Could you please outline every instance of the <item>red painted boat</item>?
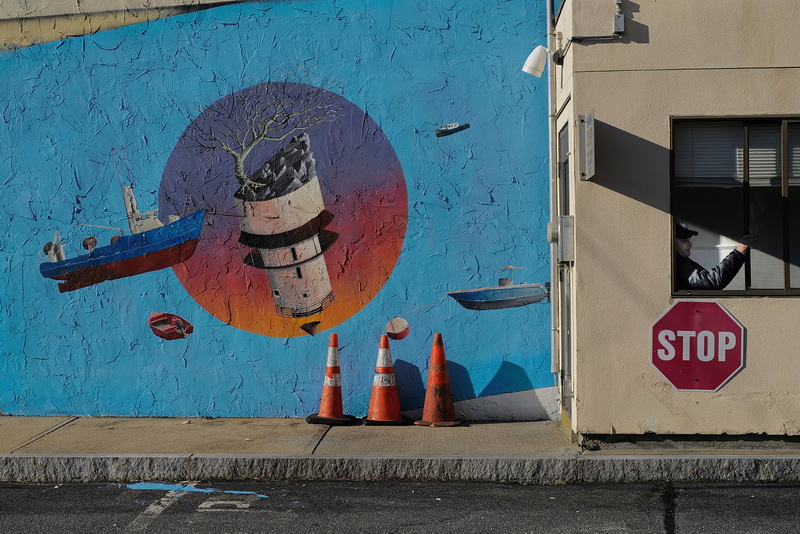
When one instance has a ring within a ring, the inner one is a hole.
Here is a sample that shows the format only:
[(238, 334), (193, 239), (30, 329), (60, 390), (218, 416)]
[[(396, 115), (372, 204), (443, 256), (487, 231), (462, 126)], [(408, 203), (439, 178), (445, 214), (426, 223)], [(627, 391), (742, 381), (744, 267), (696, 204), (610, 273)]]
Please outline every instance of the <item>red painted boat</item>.
[(164, 339), (168, 340), (183, 339), (193, 332), (193, 325), (181, 317), (170, 313), (151, 313), (148, 323), (154, 334)]

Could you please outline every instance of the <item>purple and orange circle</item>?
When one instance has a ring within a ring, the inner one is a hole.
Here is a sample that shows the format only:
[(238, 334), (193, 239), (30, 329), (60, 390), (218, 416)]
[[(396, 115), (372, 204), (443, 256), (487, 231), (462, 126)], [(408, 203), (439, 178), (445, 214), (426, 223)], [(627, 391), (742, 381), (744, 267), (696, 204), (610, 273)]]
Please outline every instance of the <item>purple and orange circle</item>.
[[(318, 323), (317, 332), (332, 328), (356, 314), (376, 296), (393, 271), (401, 251), (407, 227), (408, 207), (406, 184), (400, 163), (387, 137), (370, 116), (342, 96), (322, 90), (336, 109), (333, 119), (293, 132), (281, 141), (262, 141), (249, 153), (245, 164), (248, 175), (258, 169), (296, 135), (308, 133), (325, 208), (335, 216), (327, 228), (340, 236), (324, 254), (334, 300), (320, 312), (305, 317), (282, 317), (276, 310), (265, 270), (245, 265), (243, 258), (247, 252), (239, 241), (240, 225), (234, 195), (239, 188), (232, 157), (222, 151), (203, 148), (191, 134), (200, 125), (212, 125), (220, 109), (234, 110), (247, 104), (247, 89), (221, 98), (200, 114), (184, 132), (170, 156), (162, 178), (159, 197), (159, 216), (166, 221), (171, 214), (185, 215), (199, 208), (206, 211), (204, 226), (195, 252), (190, 259), (172, 268), (182, 285), (197, 303), (220, 320), (242, 330), (273, 337), (293, 337), (307, 334), (300, 326)], [(286, 84), (281, 88), (287, 94), (304, 95), (308, 86), (301, 84)]]

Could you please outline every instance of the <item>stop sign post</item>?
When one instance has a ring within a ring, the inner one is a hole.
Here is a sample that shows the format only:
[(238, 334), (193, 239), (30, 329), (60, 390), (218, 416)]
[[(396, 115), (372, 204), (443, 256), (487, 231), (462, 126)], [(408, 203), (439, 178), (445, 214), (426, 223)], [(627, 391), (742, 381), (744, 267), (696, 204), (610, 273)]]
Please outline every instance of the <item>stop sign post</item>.
[(651, 339), (651, 362), (676, 389), (683, 391), (717, 391), (744, 366), (744, 327), (722, 306), (717, 301), (682, 300), (674, 303), (652, 326)]

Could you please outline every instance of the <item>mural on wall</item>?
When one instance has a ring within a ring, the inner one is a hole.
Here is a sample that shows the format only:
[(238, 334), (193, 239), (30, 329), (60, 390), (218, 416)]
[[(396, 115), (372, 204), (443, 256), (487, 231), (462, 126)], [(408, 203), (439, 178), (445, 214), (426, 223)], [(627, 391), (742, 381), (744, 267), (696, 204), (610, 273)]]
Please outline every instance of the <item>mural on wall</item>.
[[(164, 211), (178, 210), (187, 205), (203, 206), (209, 219), (196, 255), (175, 268), (176, 275), (191, 296), (212, 315), (237, 328), (272, 337), (292, 337), (331, 328), (355, 314), (375, 297), (395, 266), (406, 234), (407, 194), (402, 168), (388, 139), (368, 115), (337, 94), (304, 83), (267, 82), (224, 97), (206, 109), (187, 127), (169, 158), (160, 187), (160, 198)], [(256, 161), (250, 173), (246, 163)]]
[(168, 224), (164, 225), (155, 214), (155, 210), (140, 214), (131, 186), (125, 186), (122, 191), (131, 235), (124, 235), (124, 230), (120, 229), (111, 237), (109, 245), (99, 247), (96, 236), (86, 237), (81, 244), (88, 253), (67, 259), (64, 243), (60, 240), (60, 232), (56, 231), (52, 241), (48, 241), (42, 249), (48, 260), (40, 264), (40, 272), (44, 277), (59, 280), (58, 288), (59, 292), (67, 292), (97, 284), (104, 281), (117, 279), (163, 269), (182, 262), (192, 256), (196, 247), (205, 213), (200, 209), (186, 216), (170, 215)]
[(304, 416), (316, 410), (327, 345), (322, 331), (339, 334), (345, 411), (366, 414), (379, 337), (389, 335), (403, 410), (421, 409), (431, 340), (441, 332), (446, 347), (454, 400), (467, 402), (473, 419), (548, 417), (556, 398), (550, 367), (547, 222), (548, 218), (546, 85), (518, 72), (535, 36), (544, 34), (544, 12), (524, 1), (477, 4), (464, 11), (432, 2), (400, 3), (307, 0), (303, 2), (248, 2), (0, 53), (0, 70), (9, 87), (0, 107), (10, 138), (0, 146), (0, 159), (8, 170), (2, 184), (15, 195), (1, 206), (0, 264), (9, 283), (0, 292), (3, 333), (0, 345), (0, 413), (159, 416)]

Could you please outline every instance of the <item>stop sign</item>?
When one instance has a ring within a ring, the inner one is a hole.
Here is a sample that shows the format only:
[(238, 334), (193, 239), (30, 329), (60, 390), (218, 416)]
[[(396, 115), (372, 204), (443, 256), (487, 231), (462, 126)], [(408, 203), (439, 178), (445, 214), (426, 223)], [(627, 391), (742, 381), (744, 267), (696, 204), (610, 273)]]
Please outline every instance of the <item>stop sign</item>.
[(651, 333), (652, 363), (677, 390), (716, 391), (744, 367), (744, 327), (716, 301), (685, 300), (676, 302), (653, 324)]

